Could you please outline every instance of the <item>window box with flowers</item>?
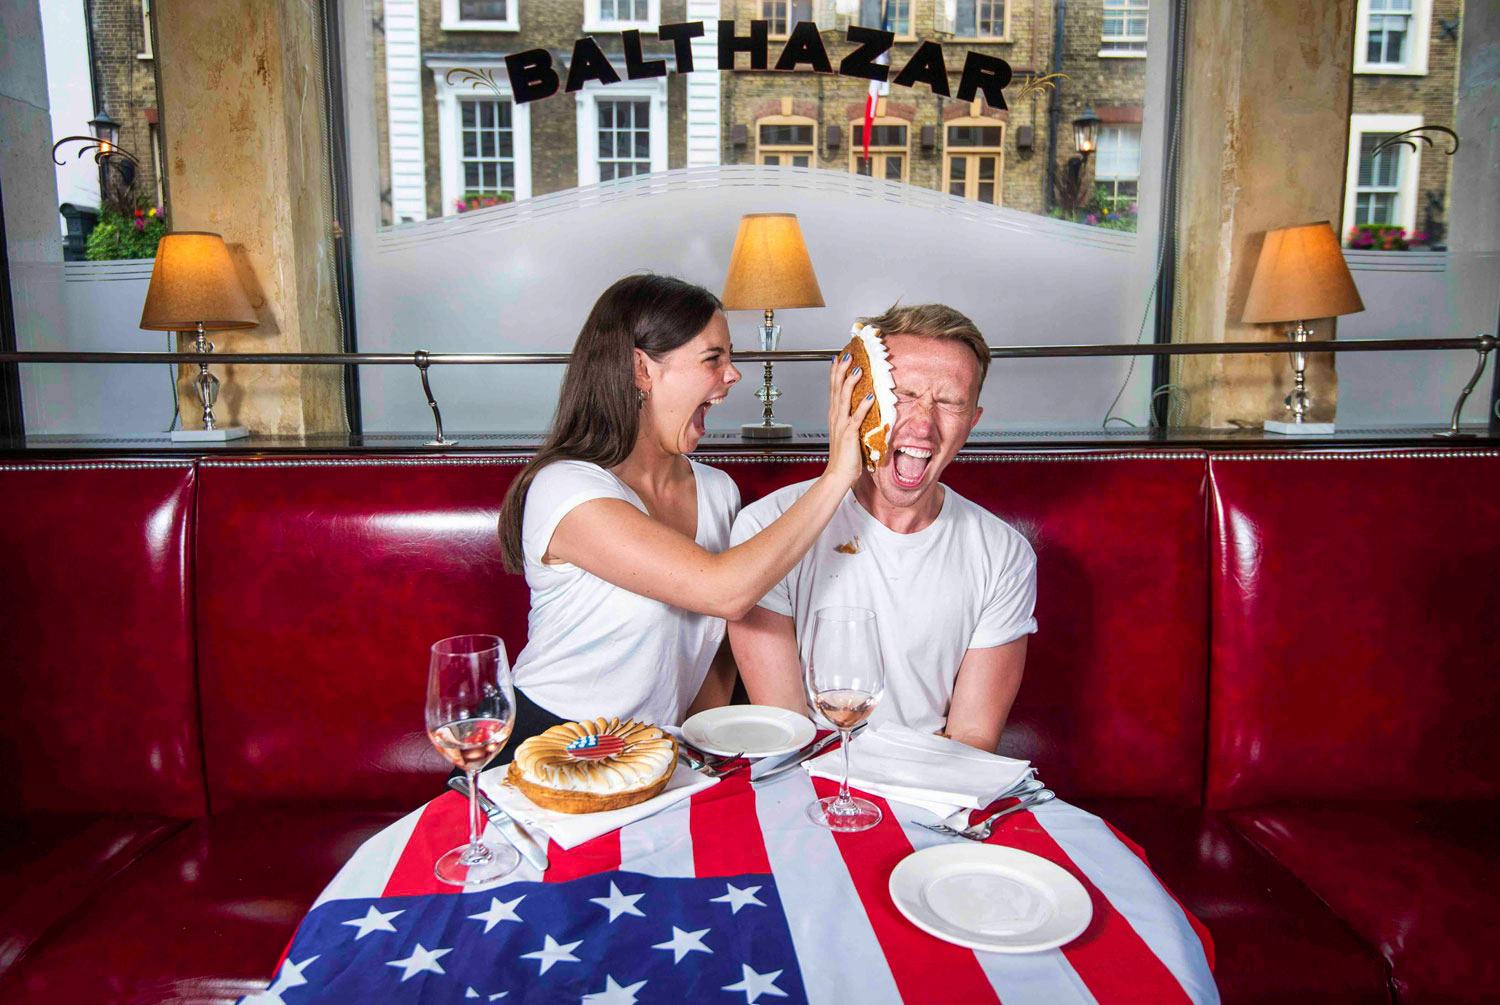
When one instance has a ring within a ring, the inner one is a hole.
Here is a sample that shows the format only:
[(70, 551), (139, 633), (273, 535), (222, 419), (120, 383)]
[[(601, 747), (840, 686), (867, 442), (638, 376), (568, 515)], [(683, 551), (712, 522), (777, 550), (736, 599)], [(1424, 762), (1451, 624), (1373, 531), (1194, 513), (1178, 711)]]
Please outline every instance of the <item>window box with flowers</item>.
[(108, 206), (102, 206), (97, 224), (90, 233), (85, 246), (85, 260), (96, 261), (154, 258), (158, 242), (169, 230), (165, 213), (158, 207), (137, 207), (128, 215)]
[(482, 193), (470, 192), (455, 201), (455, 211), (459, 213), (506, 204), (514, 201), (513, 196), (507, 193)]
[(1362, 224), (1351, 228), (1346, 237), (1346, 246), (1354, 250), (1403, 251), (1426, 247), (1430, 240), (1430, 235), (1422, 231), (1408, 233), (1406, 229), (1397, 225), (1379, 224)]

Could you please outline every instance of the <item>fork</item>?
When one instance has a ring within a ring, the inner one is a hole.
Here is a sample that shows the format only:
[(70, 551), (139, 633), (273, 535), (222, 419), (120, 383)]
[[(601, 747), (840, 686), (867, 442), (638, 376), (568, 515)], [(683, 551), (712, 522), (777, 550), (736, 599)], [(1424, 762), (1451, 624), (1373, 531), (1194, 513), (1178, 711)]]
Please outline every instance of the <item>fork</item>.
[(679, 740), (679, 757), (690, 769), (704, 772), (713, 778), (722, 778), (743, 768), (742, 753), (729, 757), (709, 754)]
[(961, 830), (952, 828), (942, 823), (933, 824), (921, 823), (923, 827), (940, 834), (981, 842), (988, 840), (992, 833), (995, 825), (1001, 818), (1024, 809), (1028, 809), (1055, 799), (1057, 794), (1051, 789), (1044, 788), (1027, 795), (1011, 806), (1004, 808), (975, 824)]

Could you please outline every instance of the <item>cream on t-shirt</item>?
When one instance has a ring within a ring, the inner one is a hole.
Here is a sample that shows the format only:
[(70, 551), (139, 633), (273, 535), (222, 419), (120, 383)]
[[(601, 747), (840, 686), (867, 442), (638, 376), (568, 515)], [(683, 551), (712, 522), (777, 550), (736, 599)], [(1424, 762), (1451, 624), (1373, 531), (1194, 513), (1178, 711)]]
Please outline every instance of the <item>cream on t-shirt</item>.
[[(998, 647), (1037, 630), (1033, 614), (1036, 592), (1036, 556), (1026, 539), (1007, 523), (945, 486), (942, 508), (933, 523), (913, 534), (894, 533), (869, 514), (850, 491), (809, 553), (758, 603), (762, 608), (794, 618), (800, 656), (806, 666), (809, 627), (815, 610), (831, 606), (859, 606), (875, 611), (886, 680), (886, 693), (869, 721), (900, 723), (928, 733), (944, 727), (961, 659), (968, 649)], [(787, 486), (745, 507), (734, 522), (731, 545), (742, 543), (779, 517), (809, 488), (811, 481)]]
[[(544, 564), (541, 560), (562, 517), (582, 503), (601, 498), (620, 499), (646, 512), (645, 504), (629, 486), (608, 470), (590, 462), (567, 460), (549, 463), (538, 473), (529, 488), (523, 514), (522, 537), (526, 578), (531, 594), (527, 644), (514, 662), (515, 683), (535, 704), (569, 721), (598, 716), (633, 718), (661, 725), (678, 725), (702, 683), (725, 632), (725, 620), (692, 612), (617, 587), (572, 564)], [(698, 520), (696, 543), (713, 553), (725, 550), (740, 498), (737, 486), (725, 472), (690, 460), (696, 483)]]

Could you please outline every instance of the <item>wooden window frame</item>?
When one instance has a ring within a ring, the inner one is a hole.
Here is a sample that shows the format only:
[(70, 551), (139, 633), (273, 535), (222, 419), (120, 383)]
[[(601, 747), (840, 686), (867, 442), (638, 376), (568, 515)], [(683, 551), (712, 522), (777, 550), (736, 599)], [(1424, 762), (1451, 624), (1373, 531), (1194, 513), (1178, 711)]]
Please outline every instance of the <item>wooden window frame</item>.
[[(905, 146), (878, 146), (873, 144), (869, 147), (871, 160), (899, 153), (902, 157), (902, 170), (901, 183), (910, 184), (909, 179), (911, 163), (911, 142), (914, 125), (911, 121), (891, 116), (876, 116), (872, 123), (872, 127), (885, 126), (901, 126), (906, 128), (907, 142)], [(862, 144), (855, 139), (855, 129), (864, 127), (863, 119), (854, 119), (849, 122), (849, 146), (848, 169), (851, 174), (858, 174), (858, 161), (862, 159), (863, 149)], [(870, 177), (874, 180), (887, 181), (894, 180), (885, 178), (883, 170), (877, 176), (873, 163)]]
[[(1005, 166), (1004, 147), (1006, 135), (1006, 123), (998, 119), (975, 117), (964, 117), (943, 122), (943, 141), (944, 153), (941, 180), (943, 193), (949, 195), (952, 162), (955, 158), (975, 156), (996, 156), (998, 160), (995, 181), (995, 201), (990, 205), (1003, 206), (1003, 185)], [(952, 146), (949, 142), (949, 129), (954, 127), (983, 127), (1000, 129), (999, 143), (994, 146)], [(969, 183), (966, 178), (966, 194), (962, 197), (967, 201), (981, 202), (976, 195), (967, 194)], [(977, 186), (977, 177), (973, 184)]]
[[(756, 119), (753, 125), (755, 133), (755, 143), (754, 164), (764, 167), (763, 154), (775, 154), (785, 156), (808, 155), (810, 159), (809, 167), (817, 167), (819, 135), (817, 120), (805, 116), (789, 115), (771, 115)], [(807, 146), (773, 144), (769, 146), (760, 143), (761, 126), (789, 125), (812, 126), (813, 136), (811, 144)]]

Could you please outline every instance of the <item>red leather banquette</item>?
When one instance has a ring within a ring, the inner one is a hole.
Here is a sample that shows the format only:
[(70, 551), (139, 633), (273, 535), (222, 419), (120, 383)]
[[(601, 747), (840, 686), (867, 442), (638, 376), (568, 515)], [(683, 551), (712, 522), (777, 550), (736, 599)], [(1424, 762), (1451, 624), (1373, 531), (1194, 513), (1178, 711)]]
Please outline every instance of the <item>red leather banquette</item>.
[[(1039, 554), (1039, 625), (1004, 747), (1034, 759), (1062, 796), (1100, 813), (1144, 847), (1158, 873), (1213, 933), (1225, 1001), (1478, 1001), (1500, 996), (1500, 631), (1500, 450), (1234, 452), (1191, 450), (965, 454), (944, 480), (1020, 528)], [(502, 572), (493, 531), (499, 503), (521, 460), (513, 456), (357, 456), (0, 462), (0, 667), (7, 707), (0, 725), (0, 1002), (223, 1001), (262, 987), (310, 901), (362, 839), (440, 791), (444, 767), (426, 742), (420, 715), (427, 644), (458, 631), (499, 631), (515, 649), (525, 640), (525, 583)], [(736, 477), (747, 500), (819, 470), (816, 458), (710, 457)]]

